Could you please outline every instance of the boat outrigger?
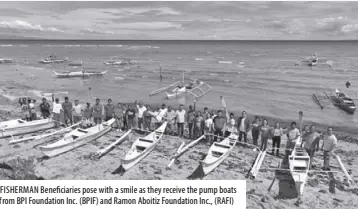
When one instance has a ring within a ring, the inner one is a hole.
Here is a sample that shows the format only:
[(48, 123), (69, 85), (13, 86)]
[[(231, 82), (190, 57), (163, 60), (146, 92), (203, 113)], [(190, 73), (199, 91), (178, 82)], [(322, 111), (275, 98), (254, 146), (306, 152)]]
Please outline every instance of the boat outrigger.
[(184, 82), (184, 72), (183, 75), (183, 79), (182, 81), (178, 81), (170, 85), (154, 91), (150, 93), (150, 97), (163, 92), (166, 91), (166, 98), (169, 99), (176, 98), (185, 94), (189, 94), (194, 96), (196, 98), (195, 99), (203, 96), (209, 92), (212, 88), (211, 86), (204, 82), (196, 79), (189, 83), (185, 85)]
[(330, 97), (329, 99), (328, 95), (324, 92), (325, 95), (319, 95), (314, 93), (312, 94), (312, 98), (317, 105), (322, 109), (324, 109), (325, 106), (327, 106), (327, 101), (329, 101)]

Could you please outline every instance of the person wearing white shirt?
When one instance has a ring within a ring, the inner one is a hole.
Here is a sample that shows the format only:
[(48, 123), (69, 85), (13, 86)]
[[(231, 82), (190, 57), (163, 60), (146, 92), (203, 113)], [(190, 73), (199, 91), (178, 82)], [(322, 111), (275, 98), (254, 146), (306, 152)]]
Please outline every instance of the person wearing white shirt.
[(178, 135), (179, 137), (183, 137), (184, 135), (184, 126), (186, 115), (186, 111), (184, 109), (184, 105), (181, 104), (179, 107), (179, 110), (176, 111), (176, 115), (177, 127)]
[(82, 114), (83, 110), (81, 105), (80, 105), (78, 100), (75, 100), (75, 105), (73, 106), (73, 110), (74, 124), (75, 124), (81, 121), (82, 119)]
[(323, 170), (328, 171), (330, 171), (330, 158), (337, 144), (337, 139), (335, 135), (333, 135), (333, 130), (330, 126), (327, 130), (328, 131), (328, 135), (325, 135), (321, 149), (324, 153), (324, 163)]
[(61, 114), (63, 110), (62, 109), (62, 104), (59, 103), (59, 99), (57, 97), (53, 102), (53, 112), (52, 110), (53, 115), (52, 119), (56, 122), (56, 127), (59, 127), (60, 123), (62, 123), (61, 120)]
[(162, 104), (162, 106), (158, 111), (158, 113), (156, 117), (155, 116), (156, 120), (156, 124), (157, 124), (156, 128), (159, 128), (163, 121), (163, 119), (168, 109), (166, 108), (165, 104)]
[(176, 113), (172, 108), (170, 105), (168, 108), (168, 110), (165, 115), (165, 118), (168, 123), (167, 128), (167, 133), (168, 131), (169, 135), (172, 135), (173, 133), (174, 127), (175, 125)]
[(141, 129), (143, 128), (143, 114), (147, 109), (143, 104), (143, 102), (140, 102), (138, 106), (137, 104), (136, 106), (138, 110), (138, 128)]
[(212, 136), (208, 134), (211, 134), (212, 133), (213, 119), (210, 114), (209, 112), (207, 115), (206, 113), (205, 125), (204, 130), (204, 134), (206, 134), (206, 138), (209, 143), (211, 142), (211, 140)]

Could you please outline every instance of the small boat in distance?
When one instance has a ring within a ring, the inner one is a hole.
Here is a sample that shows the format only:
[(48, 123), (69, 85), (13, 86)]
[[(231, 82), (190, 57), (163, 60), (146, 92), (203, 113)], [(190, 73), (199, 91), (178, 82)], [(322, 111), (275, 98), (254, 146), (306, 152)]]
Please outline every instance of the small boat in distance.
[(137, 61), (128, 59), (112, 59), (117, 57), (111, 57), (111, 59), (109, 60), (104, 61), (104, 64), (107, 65), (124, 65), (137, 64)]
[(339, 92), (339, 91), (337, 88), (335, 91), (335, 95), (331, 97), (332, 100), (334, 105), (345, 111), (350, 114), (354, 114), (354, 113), (356, 109), (355, 105), (352, 99), (347, 95), (343, 93)]
[(86, 71), (75, 71), (73, 72), (69, 71), (65, 71), (59, 72), (53, 71), (56, 77), (61, 78), (81, 77), (101, 76), (104, 76), (102, 75), (106, 74), (107, 70), (105, 71), (90, 71), (84, 70)]
[(78, 66), (82, 66), (83, 64), (83, 62), (81, 61), (75, 61), (77, 62), (72, 62), (68, 63), (68, 66), (77, 67)]
[(16, 61), (10, 58), (0, 58), (0, 64), (6, 64), (11, 63), (15, 63)]
[(64, 63), (68, 61), (68, 57), (62, 58), (57, 58), (57, 56), (53, 54), (52, 54), (46, 58), (39, 61), (39, 63), (44, 64), (49, 64), (56, 63), (54, 64)]

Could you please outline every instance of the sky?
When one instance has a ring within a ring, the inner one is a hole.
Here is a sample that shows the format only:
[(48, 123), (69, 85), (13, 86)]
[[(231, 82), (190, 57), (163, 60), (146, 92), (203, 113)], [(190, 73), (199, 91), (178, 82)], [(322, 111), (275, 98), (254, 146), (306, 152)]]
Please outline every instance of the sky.
[(220, 1), (196, 2), (72, 2), (0, 2), (0, 39), (25, 38), (56, 39), (85, 39), (148, 40), (354, 40), (358, 38), (358, 2), (271, 2), (267, 1), (257, 2), (226, 2)]

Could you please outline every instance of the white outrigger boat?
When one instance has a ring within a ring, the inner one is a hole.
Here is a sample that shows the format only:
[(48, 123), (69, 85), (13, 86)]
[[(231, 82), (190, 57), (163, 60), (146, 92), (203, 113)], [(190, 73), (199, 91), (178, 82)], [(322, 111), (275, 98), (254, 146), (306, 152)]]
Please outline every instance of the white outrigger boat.
[(37, 141), (39, 140), (48, 138), (57, 134), (58, 134), (69, 131), (70, 130), (74, 127), (78, 126), (82, 123), (80, 121), (79, 123), (71, 125), (71, 126), (63, 128), (60, 129), (50, 133), (40, 134), (42, 135), (33, 136), (22, 138), (17, 139), (13, 138), (13, 139), (9, 141), (9, 144), (15, 144), (24, 142), (29, 141)]
[(214, 142), (212, 146), (209, 148), (208, 155), (199, 163), (201, 164), (203, 169), (204, 175), (205, 176), (215, 169), (217, 167), (228, 157), (230, 153), (234, 148), (236, 144), (238, 139), (238, 135), (232, 134), (230, 136), (226, 137), (223, 141), (219, 142)]
[(50, 119), (46, 119), (30, 121), (26, 121), (19, 119), (18, 120), (14, 120), (7, 123), (7, 125), (5, 121), (5, 126), (1, 127), (0, 130), (0, 138), (13, 137), (13, 136), (22, 135), (49, 129), (54, 128), (56, 124), (56, 122)]
[[(166, 94), (166, 98), (169, 99), (176, 98), (184, 94), (188, 93), (194, 96), (196, 98), (195, 99), (203, 96), (209, 92), (212, 88), (211, 86), (202, 81), (197, 80), (193, 80), (190, 84), (184, 85), (184, 72), (182, 81), (178, 81), (170, 85), (154, 91), (150, 93), (150, 96), (153, 96), (162, 92), (167, 91)], [(172, 88), (174, 88), (168, 92), (167, 90)]]
[(101, 76), (102, 76), (107, 73), (107, 69), (106, 71), (88, 71), (84, 70), (86, 71), (73, 71), (75, 72), (67, 71), (59, 72), (53, 71), (56, 77), (61, 78), (81, 77)]
[(125, 155), (124, 159), (122, 159), (122, 166), (125, 172), (128, 170), (139, 162), (145, 157), (153, 150), (163, 137), (164, 136), (164, 132), (167, 126), (167, 122), (164, 122), (160, 127), (143, 138), (141, 137), (137, 138), (137, 139), (133, 144), (129, 152)]
[(112, 126), (112, 125), (115, 121), (115, 118), (110, 120), (86, 129), (78, 128), (68, 133), (60, 140), (52, 144), (41, 146), (40, 149), (44, 155), (50, 157), (54, 157), (82, 146), (102, 136), (111, 130)]
[(302, 141), (302, 137), (297, 138), (295, 146), (288, 159), (289, 163), (289, 169), (292, 177), (295, 183), (295, 185), (298, 195), (299, 199), (302, 196), (305, 184), (306, 184), (307, 179), (310, 166), (310, 158), (308, 154), (305, 149), (301, 147)]
[(11, 63), (15, 63), (16, 61), (10, 58), (0, 58), (0, 64), (6, 64)]

